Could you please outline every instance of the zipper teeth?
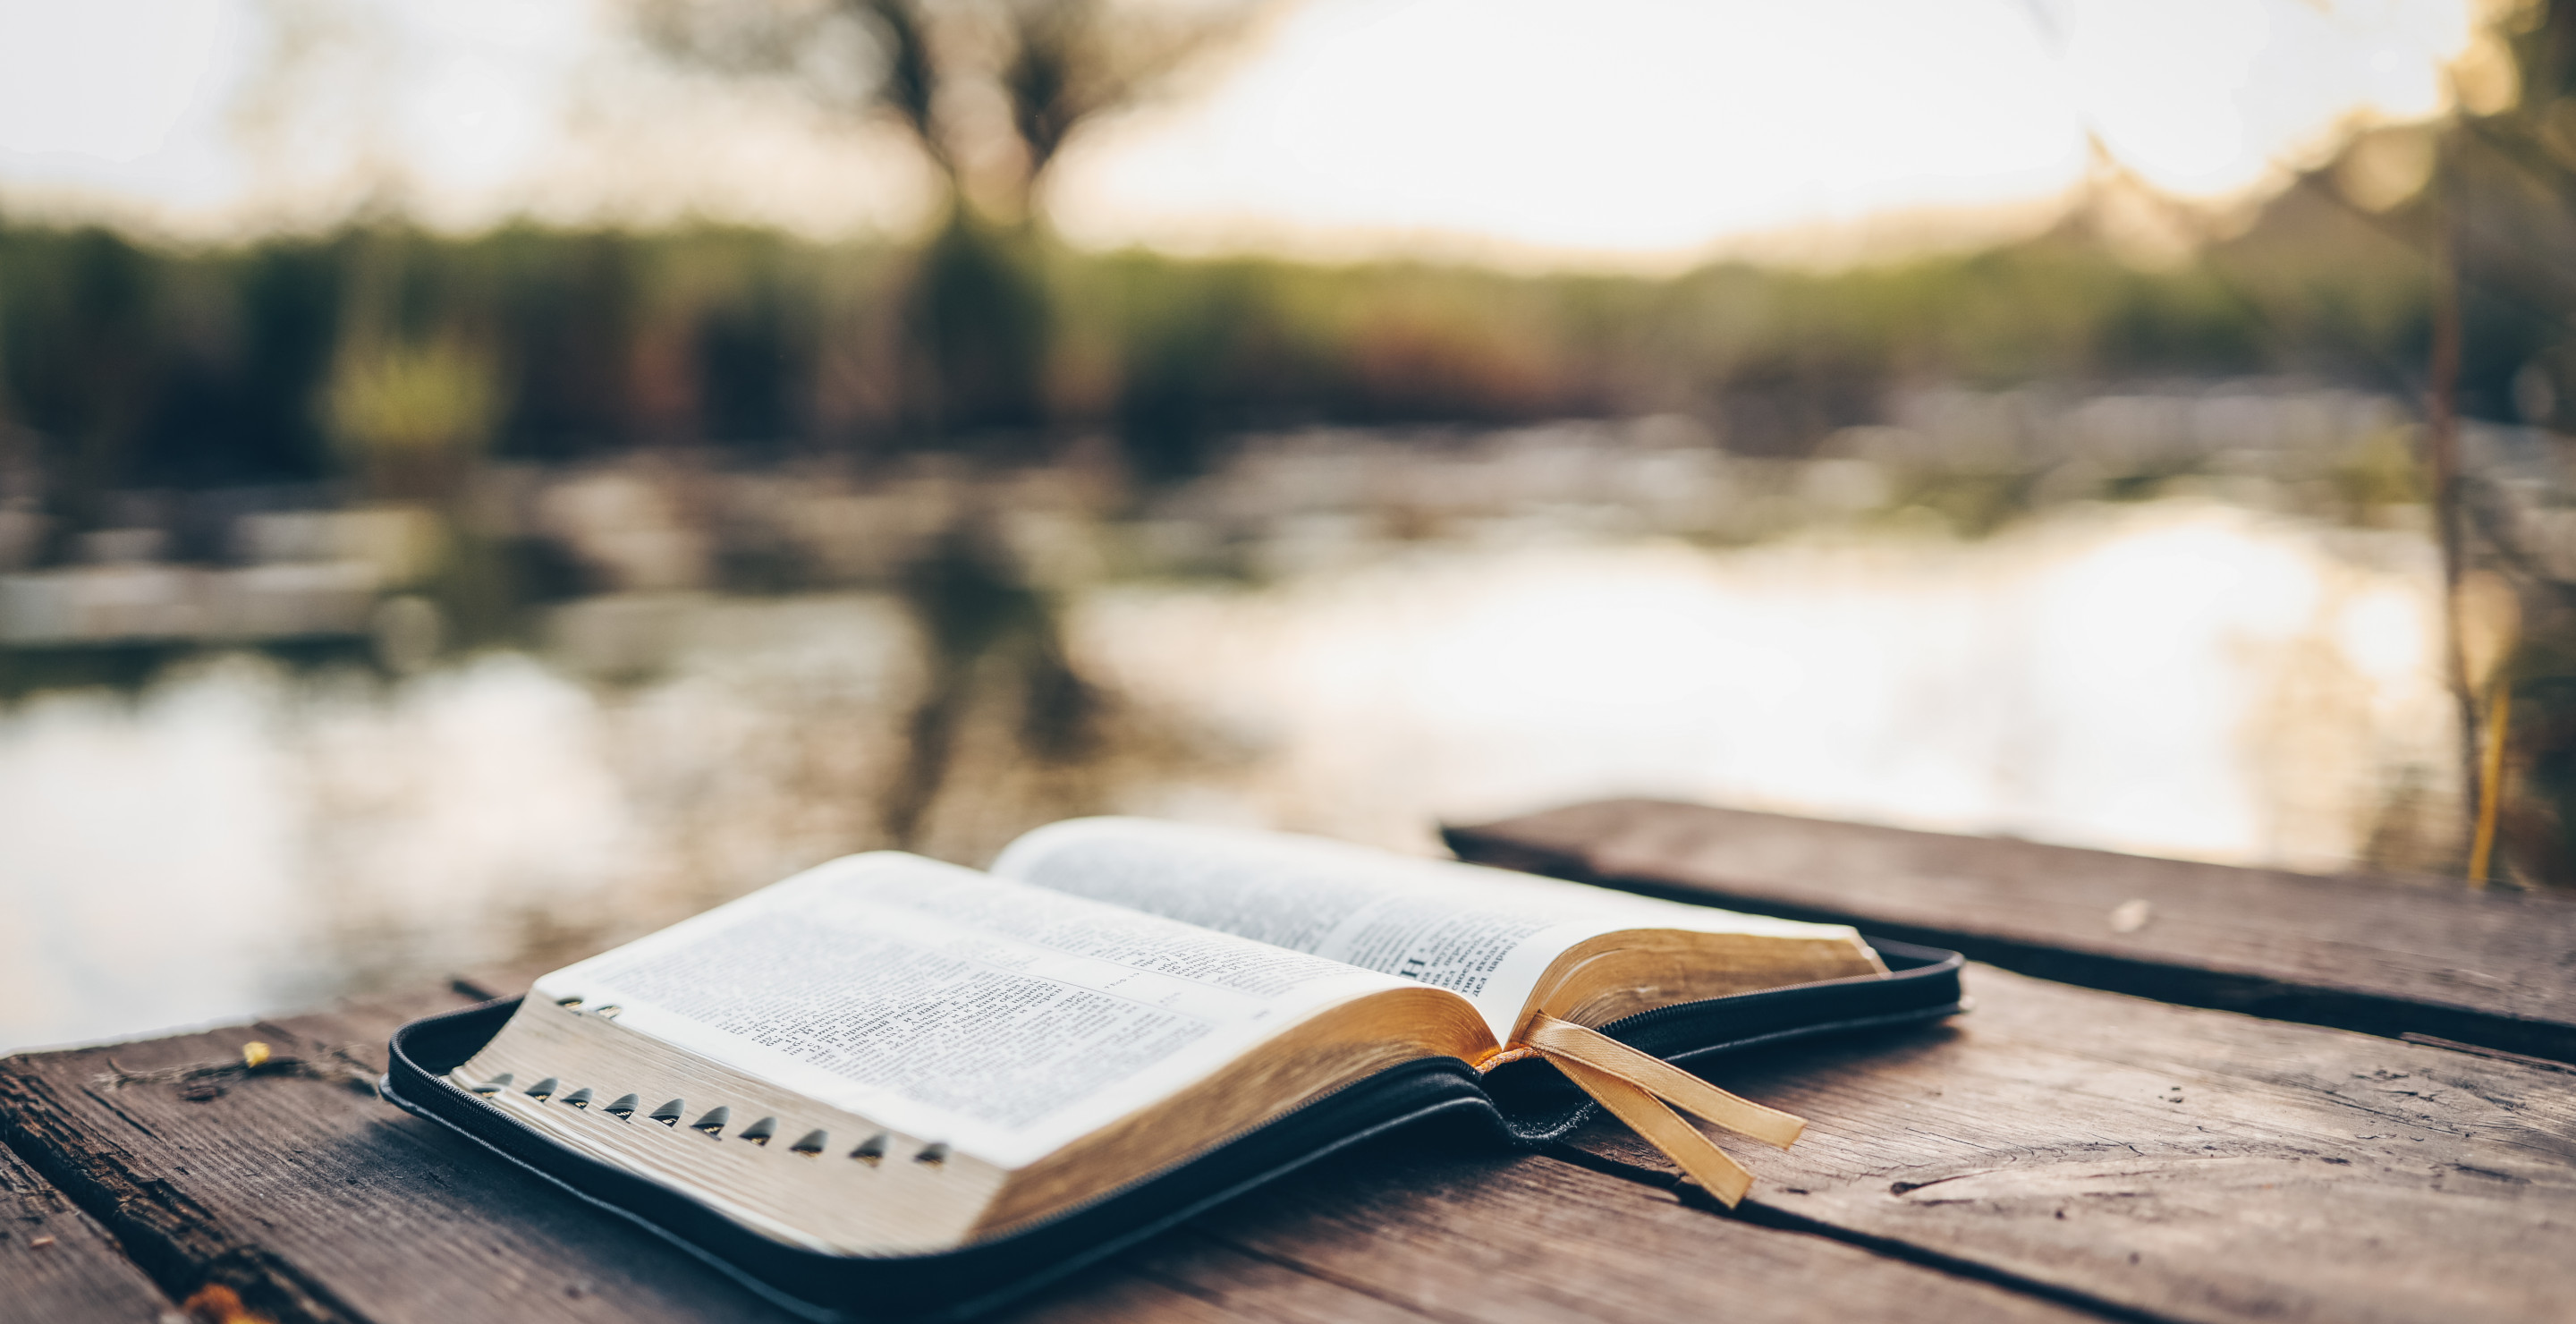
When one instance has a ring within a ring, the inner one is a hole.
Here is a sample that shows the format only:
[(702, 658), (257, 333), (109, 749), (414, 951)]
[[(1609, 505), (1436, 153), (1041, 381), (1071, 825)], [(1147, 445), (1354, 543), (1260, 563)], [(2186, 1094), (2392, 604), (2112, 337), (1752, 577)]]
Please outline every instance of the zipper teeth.
[[(1275, 1126), (1334, 1099), (1380, 1076), (1371, 1076), (1304, 1101), (1261, 1122), (1241, 1127), (1185, 1158), (1051, 1214), (1001, 1230), (986, 1239), (967, 1242), (960, 1250), (992, 1245), (1044, 1229), (1098, 1207), (1203, 1158), (1255, 1132)], [(1717, 1004), (1866, 982), (1879, 983), (1934, 972), (1953, 965), (1955, 958), (1878, 976), (1858, 976), (1793, 985), (1650, 1009), (1599, 1026), (1600, 1033), (1630, 1032)], [(1457, 1062), (1470, 1073), (1470, 1082), (1482, 1090), (1483, 1072), (1459, 1059), (1419, 1058), (1418, 1063)], [(439, 1080), (405, 1055), (404, 1065), (438, 1085)], [(844, 1257), (891, 1260), (918, 1258), (911, 1256), (862, 1257)], [(470, 1008), (449, 1015), (464, 1015), (483, 1008)], [(1428, 1067), (1421, 1074), (1434, 1074)]]
[[(1303, 1101), (1260, 1122), (1240, 1127), (1187, 1157), (1037, 1219), (1016, 1224), (987, 1237), (965, 1243), (959, 1250), (986, 1246), (1043, 1229), (1076, 1216), (1163, 1177), (1249, 1135), (1305, 1113), (1387, 1074), (1380, 1072)], [(507, 1115), (478, 1112), (468, 1114), (476, 1118), (495, 1117), (585, 1161), (602, 1164), (629, 1176), (644, 1176), (581, 1153)], [(443, 1088), (462, 1090), (447, 1083), (444, 1073), (433, 1073), (412, 1058), (406, 1047), (400, 1054), (400, 1065), (409, 1073), (430, 1083), (432, 1094)], [(1415, 1069), (1421, 1075), (1456, 1075), (1424, 1064), (1450, 1061), (1472, 1073), (1474, 1069), (1457, 1058), (1422, 1058), (1389, 1070)], [(833, 1258), (896, 1261), (958, 1253), (949, 1251), (912, 1256), (837, 1256)], [(686, 1193), (648, 1176), (642, 1179), (689, 1199)], [(485, 1007), (467, 1008), (446, 1015), (464, 1016), (489, 1009)], [(1475, 1084), (1472, 1074), (1465, 1083)]]

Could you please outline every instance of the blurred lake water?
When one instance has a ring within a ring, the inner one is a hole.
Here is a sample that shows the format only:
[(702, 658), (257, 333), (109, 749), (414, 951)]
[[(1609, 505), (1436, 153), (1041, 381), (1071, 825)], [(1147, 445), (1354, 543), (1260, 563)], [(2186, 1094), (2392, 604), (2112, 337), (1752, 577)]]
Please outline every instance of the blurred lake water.
[[(1113, 811), (1290, 827), (1416, 851), (1436, 850), (1436, 826), (1603, 795), (1646, 794), (2305, 870), (2406, 865), (2457, 811), (2455, 733), (2437, 662), (2437, 569), (2430, 538), (2401, 519), (2370, 529), (2181, 488), (2161, 500), (2063, 503), (1975, 539), (1913, 506), (1732, 543), (1643, 529), (1581, 504), (1448, 521), (1426, 534), (1337, 514), (1331, 492), (1268, 527), (1249, 577), (1084, 571), (1078, 536), (1050, 555), (1063, 652), (1093, 698), (1089, 734), (1072, 753), (1034, 754), (1001, 686), (960, 708), (937, 795), (911, 813), (916, 848), (979, 864), (1017, 831), (1071, 813)], [(661, 925), (836, 854), (887, 844), (930, 671), (916, 615), (892, 589), (747, 595), (633, 589), (552, 607), (539, 645), (460, 656), (413, 671), (289, 664), (260, 651), (199, 654), (139, 688), (37, 691), (0, 711), (0, 1049), (239, 1017), (499, 960), (572, 955)], [(1860, 509), (1882, 501), (1866, 467), (1802, 471), (1809, 497)], [(1128, 530), (1185, 561), (1209, 520), (1187, 510)], [(1631, 479), (1646, 495), (1682, 493), (1692, 459), (1668, 453), (1669, 475)]]

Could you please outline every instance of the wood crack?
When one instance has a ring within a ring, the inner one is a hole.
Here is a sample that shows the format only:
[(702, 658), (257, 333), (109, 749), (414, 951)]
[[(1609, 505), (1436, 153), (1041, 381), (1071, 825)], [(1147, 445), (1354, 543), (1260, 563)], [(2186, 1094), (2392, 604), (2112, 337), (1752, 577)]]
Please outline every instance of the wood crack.
[[(278, 1077), (314, 1080), (373, 1097), (379, 1073), (345, 1046), (324, 1046), (312, 1057), (284, 1054), (270, 1055), (254, 1065), (238, 1057), (141, 1071), (127, 1070), (108, 1057), (109, 1071), (93, 1078), (87, 1095), (147, 1133), (153, 1133), (98, 1093), (100, 1089), (113, 1091), (136, 1085), (164, 1084), (180, 1086), (184, 1096), (196, 1102), (218, 1097), (233, 1085), (253, 1078)], [(269, 1033), (283, 1039), (288, 1032), (270, 1028)]]
[(116, 1238), (130, 1260), (171, 1299), (186, 1301), (215, 1286), (231, 1292), (246, 1308), (278, 1324), (366, 1324), (365, 1318), (285, 1261), (234, 1230), (166, 1179), (148, 1172), (126, 1149), (78, 1125), (46, 1082), (0, 1068), (0, 1141)]
[[(1805, 920), (1851, 923), (1876, 936), (1943, 947), (2029, 976), (2164, 1001), (2576, 1067), (2576, 971), (2560, 961), (2554, 936), (2576, 921), (2576, 907), (2563, 899), (2438, 892), (2387, 879), (2318, 877), (1642, 800), (1604, 801), (1444, 832), (1460, 858), (1681, 900)], [(2152, 901), (2156, 924), (2135, 935), (2105, 930), (2101, 917), (2134, 898)]]
[[(1322, 1271), (1311, 1265), (1262, 1249), (1241, 1240), (1201, 1230), (1193, 1233), (1208, 1243), (1257, 1262), (1364, 1297), (1410, 1315), (1457, 1324), (1478, 1324), (1474, 1319), (1424, 1309), (1362, 1281)], [(1179, 1292), (1221, 1307), (1226, 1303), (1222, 1292), (1213, 1292), (1181, 1276), (1149, 1271), (1147, 1275)]]
[[(2127, 1324), (2184, 1324), (2178, 1317), (2146, 1310), (1894, 1239), (1836, 1226), (1765, 1203), (1755, 1194), (1730, 1211), (1698, 1188), (1665, 1171), (1630, 1164), (1560, 1143), (1549, 1146), (1545, 1153), (1570, 1164), (1641, 1185), (1673, 1191), (1684, 1205), (1717, 1218), (1731, 1218), (1776, 1230), (1811, 1235), (1876, 1254)], [(1936, 1183), (1894, 1183), (1895, 1188), (1919, 1189)], [(1938, 1180), (1980, 1175), (1969, 1171)]]
[[(2150, 1311), (1888, 1237), (1878, 1236), (1826, 1223), (1748, 1198), (1732, 1214), (1738, 1219), (1775, 1230), (1803, 1233), (2094, 1315), (2123, 1324), (2188, 1324), (2180, 1317)], [(1694, 1188), (1686, 1188), (1684, 1202), (1716, 1214), (1723, 1209)]]
[(144, 1135), (157, 1141), (161, 1139), (158, 1133), (111, 1102), (100, 1096), (93, 1090), (84, 1090), (84, 1094)]
[[(1715, 1217), (1730, 1218), (1773, 1229), (1816, 1236), (1869, 1252), (2128, 1324), (2183, 1324), (2176, 1317), (2148, 1311), (1902, 1241), (1835, 1226), (1762, 1202), (1756, 1194), (1731, 1211), (1698, 1188), (1667, 1172), (1628, 1164), (1567, 1145), (1552, 1145), (1544, 1152), (1567, 1163), (1646, 1186), (1673, 1191), (1684, 1205)], [(1893, 1194), (1987, 1172), (1980, 1169), (1922, 1183), (1894, 1182)]]

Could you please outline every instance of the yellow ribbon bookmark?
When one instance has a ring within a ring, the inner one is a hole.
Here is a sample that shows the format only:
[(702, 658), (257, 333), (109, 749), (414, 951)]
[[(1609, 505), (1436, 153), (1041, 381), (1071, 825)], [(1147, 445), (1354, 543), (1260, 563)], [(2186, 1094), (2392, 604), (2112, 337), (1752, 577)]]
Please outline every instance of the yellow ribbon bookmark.
[(1538, 1013), (1521, 1038), (1583, 1090), (1678, 1165), (1689, 1176), (1731, 1209), (1750, 1188), (1752, 1176), (1673, 1110), (1676, 1106), (1720, 1127), (1785, 1150), (1798, 1139), (1806, 1123), (1795, 1116), (1742, 1099), (1671, 1065), (1594, 1030)]

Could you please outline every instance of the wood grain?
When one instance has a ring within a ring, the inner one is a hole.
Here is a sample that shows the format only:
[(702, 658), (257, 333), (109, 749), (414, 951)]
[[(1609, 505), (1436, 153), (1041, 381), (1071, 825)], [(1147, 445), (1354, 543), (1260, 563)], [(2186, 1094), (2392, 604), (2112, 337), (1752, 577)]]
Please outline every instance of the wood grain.
[[(172, 1297), (220, 1282), (276, 1324), (541, 1318), (569, 1321), (783, 1320), (789, 1317), (661, 1242), (514, 1172), (436, 1126), (384, 1105), (358, 1084), (380, 1066), (381, 1043), (399, 1021), (466, 1000), (445, 990), (435, 995), (107, 1049), (30, 1055), (0, 1061), (0, 1104), (8, 1141), (103, 1218)], [(1046, 1292), (1011, 1316), (1028, 1324), (1117, 1319), (1197, 1320), (1656, 1319), (1721, 1311), (1759, 1321), (1823, 1318), (1808, 1299), (1820, 1277), (1854, 1284), (1838, 1319), (1898, 1318), (1912, 1301), (1947, 1301), (1963, 1313), (2006, 1320), (2070, 1319), (2062, 1309), (1824, 1240), (1719, 1220), (1646, 1183), (1602, 1176), (1548, 1157), (1415, 1152), (1421, 1139), (1399, 1141), (1291, 1180)], [(256, 1038), (277, 1055), (256, 1075), (238, 1071), (241, 1044)], [(69, 1321), (126, 1317), (76, 1303), (53, 1316)], [(1683, 1270), (1718, 1261), (1722, 1274)]]
[[(1716, 1212), (1624, 1131), (1599, 1126), (1549, 1157), (1455, 1153), (1425, 1135), (1393, 1137), (1265, 1190), (1047, 1291), (1006, 1316), (1017, 1324), (1113, 1320), (1837, 1320), (2558, 1320), (2576, 1291), (2576, 1070), (2510, 1052), (2563, 1053), (2576, 907), (1624, 801), (1459, 832), (1462, 852), (1665, 893), (1857, 920), (1875, 932), (1977, 946), (2099, 984), (2169, 985), (2197, 1000), (2507, 1049), (2498, 1055), (2145, 1000), (1978, 967), (1968, 979), (1980, 1009), (1946, 1027), (1733, 1059), (1711, 1073), (1719, 1083), (1812, 1120), (1793, 1153), (1738, 1150), (1763, 1180), (1738, 1218)], [(738, 1286), (625, 1224), (582, 1207), (364, 1090), (400, 1020), (522, 986), (531, 971), (499, 971), (420, 996), (171, 1040), (0, 1060), (0, 1136), (47, 1182), (97, 1218), (78, 1264), (100, 1266), (99, 1297), (49, 1297), (63, 1320), (121, 1318), (220, 1282), (278, 1324), (531, 1317), (631, 1322), (786, 1319)], [(2114, 934), (2109, 906), (2145, 900), (2147, 926)], [(278, 1054), (256, 1074), (237, 1067), (251, 1038)], [(18, 1284), (8, 1242), (0, 1242), (0, 1290)]]
[(1907, 1320), (2072, 1321), (2091, 1317), (2055, 1303), (1878, 1255), (1836, 1241), (1735, 1221), (1613, 1177), (1540, 1157), (1502, 1164), (1476, 1156), (1404, 1155), (1388, 1144), (1218, 1214), (1203, 1227), (1210, 1239), (1429, 1316), (1500, 1324), (1577, 1319), (1658, 1324), (1670, 1320), (1723, 1319), (1739, 1324), (1812, 1324)]
[(1264, 1321), (1268, 1324), (1425, 1324), (1428, 1316), (1286, 1264), (1254, 1256), (1188, 1229), (1165, 1236), (1133, 1253), (1039, 1293), (1032, 1299), (993, 1317), (997, 1324), (1084, 1324), (1149, 1320), (1157, 1324), (1229, 1324), (1236, 1321)]
[[(2566, 1320), (2576, 1287), (2576, 1073), (2340, 1031), (2156, 1003), (1975, 967), (1968, 977), (1979, 1008), (1946, 1030), (1847, 1044), (1823, 1054), (1750, 1056), (1709, 1071), (1724, 1086), (1809, 1118), (1808, 1135), (1788, 1154), (1735, 1146), (1759, 1177), (1746, 1216), (1779, 1226), (1805, 1227), (2172, 1320)], [(1671, 1176), (1662, 1157), (1606, 1125), (1577, 1135), (1573, 1152), (1632, 1171)]]
[[(0, 1105), (11, 1147), (114, 1230), (167, 1294), (184, 1298), (209, 1281), (231, 1287), (249, 1307), (279, 1324), (333, 1321), (545, 1317), (569, 1321), (704, 1318), (783, 1321), (792, 1318), (648, 1236), (578, 1206), (326, 1069), (353, 1058), (360, 1073), (380, 1068), (383, 1039), (406, 1016), (463, 1003), (452, 994), (102, 1049), (23, 1056), (0, 1062)], [(239, 1061), (241, 1043), (266, 1041), (281, 1059), (316, 1065), (313, 1071), (174, 1082), (161, 1076)]]
[[(1875, 935), (1943, 946), (2028, 974), (2169, 1001), (2391, 1035), (2413, 1032), (2576, 1062), (2576, 900), (2358, 877), (2328, 878), (1642, 800), (1596, 802), (1448, 832), (1461, 858), (1787, 916), (1850, 922)], [(2143, 923), (2124, 933), (2113, 917), (2125, 905)]]
[(126, 1321), (153, 1324), (176, 1315), (171, 1303), (120, 1251), (101, 1227), (6, 1150), (0, 1148), (0, 1318), (34, 1321)]

